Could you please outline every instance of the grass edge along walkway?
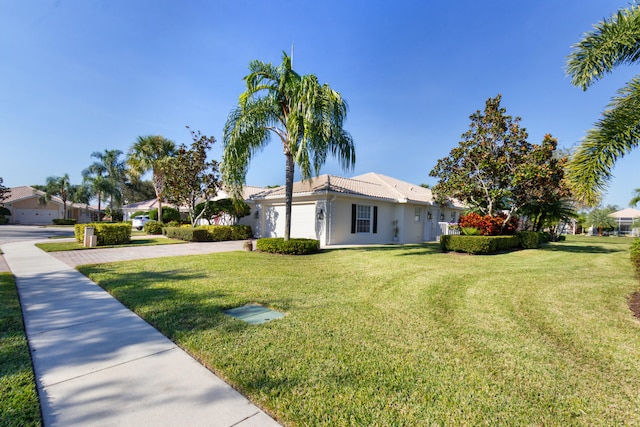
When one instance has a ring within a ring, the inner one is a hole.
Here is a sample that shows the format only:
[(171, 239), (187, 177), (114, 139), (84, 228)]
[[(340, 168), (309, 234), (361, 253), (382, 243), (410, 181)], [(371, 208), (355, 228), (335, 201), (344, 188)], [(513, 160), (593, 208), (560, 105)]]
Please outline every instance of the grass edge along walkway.
[[(81, 267), (82, 271), (254, 401), (288, 425), (631, 425), (640, 424), (640, 325), (629, 309), (626, 298), (639, 287), (629, 263), (629, 238), (575, 238), (536, 249), (489, 256), (474, 256), (440, 253), (436, 244), (393, 247), (330, 250), (306, 257), (285, 257), (252, 252), (237, 252), (140, 261)], [(256, 327), (225, 316), (222, 310), (254, 302), (286, 313), (286, 317)]]
[(39, 426), (42, 422), (33, 369), (23, 322), (22, 314), (14, 278), (12, 273), (0, 273), (0, 426)]

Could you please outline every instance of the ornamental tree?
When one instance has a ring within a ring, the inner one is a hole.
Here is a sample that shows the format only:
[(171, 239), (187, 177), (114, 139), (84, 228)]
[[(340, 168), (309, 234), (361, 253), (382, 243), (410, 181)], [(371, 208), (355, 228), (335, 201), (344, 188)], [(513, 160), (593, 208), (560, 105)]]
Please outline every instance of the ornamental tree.
[(207, 152), (215, 141), (215, 137), (208, 137), (198, 132), (190, 131), (193, 141), (190, 150), (182, 143), (173, 157), (167, 157), (160, 163), (159, 168), (165, 179), (165, 186), (162, 195), (169, 202), (177, 206), (184, 206), (188, 208), (192, 226), (194, 226), (202, 214), (194, 215), (196, 205), (201, 199), (208, 200), (216, 196), (219, 187), (218, 162), (214, 160), (207, 161)]
[[(506, 212), (505, 224), (509, 223), (511, 218), (531, 204), (544, 202), (549, 192), (553, 191), (561, 185), (563, 178), (563, 166), (567, 159), (559, 159), (554, 156), (558, 141), (547, 134), (541, 145), (532, 144), (527, 141), (528, 135), (525, 128), (519, 126), (521, 119), (506, 114), (506, 109), (500, 106), (501, 94), (494, 98), (489, 98), (486, 102), (484, 111), (478, 110), (470, 116), (471, 123), (468, 131), (462, 135), (462, 141), (450, 153), (447, 157), (440, 159), (429, 175), (440, 179), (433, 190), (440, 202), (448, 197), (460, 199), (473, 210), (483, 215), (495, 216), (499, 212)], [(564, 196), (566, 191), (562, 190), (557, 193)]]

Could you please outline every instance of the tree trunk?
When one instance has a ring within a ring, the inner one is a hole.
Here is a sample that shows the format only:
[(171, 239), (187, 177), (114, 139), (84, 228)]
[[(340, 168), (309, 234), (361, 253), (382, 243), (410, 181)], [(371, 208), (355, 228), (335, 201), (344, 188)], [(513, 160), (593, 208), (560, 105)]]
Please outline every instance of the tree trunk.
[(286, 167), (285, 200), (286, 209), (285, 214), (285, 223), (284, 240), (287, 241), (290, 239), (291, 223), (292, 199), (293, 190), (294, 174), (294, 163), (292, 154), (286, 152)]
[(158, 204), (158, 216), (157, 220), (162, 222), (162, 195), (164, 188), (164, 178), (161, 174), (154, 170), (153, 173), (154, 190), (155, 188)]

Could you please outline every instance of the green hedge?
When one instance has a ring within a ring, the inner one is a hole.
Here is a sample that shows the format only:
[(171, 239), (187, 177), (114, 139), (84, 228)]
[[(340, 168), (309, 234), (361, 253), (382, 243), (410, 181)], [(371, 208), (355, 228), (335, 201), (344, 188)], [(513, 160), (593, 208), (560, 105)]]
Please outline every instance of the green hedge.
[(538, 248), (543, 238), (542, 234), (534, 231), (521, 231), (517, 233), (520, 240), (520, 246), (524, 249), (534, 249)]
[(320, 244), (318, 240), (306, 239), (291, 239), (285, 242), (283, 238), (262, 238), (257, 240), (256, 245), (256, 250), (264, 252), (291, 255), (305, 255), (319, 252), (320, 248)]
[(631, 256), (630, 256), (632, 264), (634, 268), (637, 278), (640, 279), (640, 239), (635, 239), (631, 246)]
[(442, 235), (440, 238), (440, 246), (443, 251), (448, 251), (463, 252), (471, 254), (490, 254), (510, 249), (516, 248), (520, 246), (520, 240), (517, 235), (509, 236), (475, 236), (453, 235)]
[(74, 225), (76, 224), (76, 220), (74, 219), (69, 219), (55, 218), (57, 219), (53, 219), (52, 222), (55, 225)]
[(241, 240), (252, 238), (253, 233), (250, 226), (242, 225), (211, 225), (207, 226), (200, 226), (196, 228), (207, 230), (210, 237), (210, 241), (218, 241)]
[[(215, 241), (245, 240), (252, 238), (253, 233), (250, 226), (242, 225), (235, 225), (231, 226), (223, 225), (211, 225), (209, 226), (199, 226), (194, 228), (190, 227), (164, 227), (161, 232), (168, 237), (189, 241)], [(189, 230), (198, 230), (196, 233)]]
[(84, 231), (87, 226), (94, 227), (98, 242), (98, 246), (125, 244), (130, 242), (131, 232), (131, 226), (126, 223), (89, 223), (87, 224), (76, 224), (74, 227), (74, 234), (77, 242), (82, 243), (84, 242)]
[(163, 223), (155, 220), (151, 220), (146, 223), (143, 227), (144, 232), (148, 234), (159, 235), (163, 233), (162, 228), (163, 230)]
[(205, 230), (201, 228), (183, 227), (164, 227), (162, 230), (163, 234), (170, 238), (193, 242), (199, 242), (210, 241), (209, 233)]

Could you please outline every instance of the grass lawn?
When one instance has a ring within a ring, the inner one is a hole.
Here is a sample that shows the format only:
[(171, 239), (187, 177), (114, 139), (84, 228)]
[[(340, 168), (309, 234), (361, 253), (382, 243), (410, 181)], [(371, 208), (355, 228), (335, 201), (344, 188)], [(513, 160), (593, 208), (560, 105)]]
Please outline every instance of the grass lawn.
[[(437, 244), (333, 250), (310, 256), (290, 257), (251, 252), (238, 252), (130, 262), (81, 267), (83, 271), (285, 425), (370, 425), (393, 426), (441, 425), (640, 425), (640, 325), (628, 308), (627, 297), (638, 288), (629, 260), (630, 238), (571, 237), (565, 242), (550, 244), (543, 248), (490, 256), (474, 256), (439, 253)], [(255, 301), (286, 313), (285, 318), (254, 327), (223, 315), (222, 310)]]
[(41, 425), (40, 409), (26, 336), (24, 330), (20, 306), (13, 276), (9, 273), (0, 273), (0, 426), (30, 426)]
[(132, 239), (129, 244), (113, 245), (107, 245), (91, 248), (82, 246), (84, 245), (75, 241), (71, 242), (61, 242), (41, 243), (37, 243), (36, 246), (46, 252), (53, 252), (77, 250), (89, 250), (107, 248), (121, 247), (144, 246), (176, 244), (187, 243), (181, 240), (162, 238), (147, 238), (145, 239)]

